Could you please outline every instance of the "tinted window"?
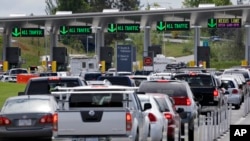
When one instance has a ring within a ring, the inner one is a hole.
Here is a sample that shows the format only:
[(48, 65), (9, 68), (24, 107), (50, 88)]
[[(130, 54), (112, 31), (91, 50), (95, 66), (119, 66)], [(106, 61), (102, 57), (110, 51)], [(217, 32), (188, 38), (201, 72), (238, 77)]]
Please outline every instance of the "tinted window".
[(235, 86), (233, 82), (228, 80), (221, 80), (221, 83), (222, 87), (227, 88), (235, 88)]
[(103, 74), (99, 73), (86, 73), (84, 76), (84, 80), (88, 81), (91, 80), (98, 80), (96, 79), (102, 75)]
[(31, 99), (17, 99), (9, 100), (5, 103), (4, 107), (5, 106), (2, 111), (2, 113), (17, 113), (34, 112), (48, 112), (52, 111), (52, 107), (51, 109), (49, 102), (49, 99), (42, 99), (36, 98), (38, 99), (33, 98)]
[(104, 93), (106, 94), (80, 94), (82, 95), (76, 94), (71, 94), (69, 101), (69, 107), (123, 107), (123, 94), (108, 94)]
[(176, 74), (175, 79), (182, 80), (186, 81), (191, 87), (194, 86), (213, 86), (213, 84), (211, 76), (203, 75), (177, 75)]
[(71, 79), (73, 80), (68, 79), (66, 80), (57, 80), (53, 81), (49, 80), (51, 81), (46, 80), (40, 81), (34, 81), (30, 83), (28, 94), (50, 94), (51, 91), (56, 90), (54, 89), (58, 86), (65, 87), (71, 87), (80, 86), (80, 82), (77, 80)]
[(15, 75), (23, 73), (28, 73), (27, 70), (17, 69), (12, 70), (10, 71), (10, 75)]
[(170, 96), (177, 96), (175, 97), (182, 96), (187, 96), (187, 93), (185, 84), (181, 83), (173, 82), (161, 83), (163, 82), (151, 82), (146, 81), (142, 82), (140, 86), (138, 91), (140, 92), (153, 93), (162, 93), (166, 94)]

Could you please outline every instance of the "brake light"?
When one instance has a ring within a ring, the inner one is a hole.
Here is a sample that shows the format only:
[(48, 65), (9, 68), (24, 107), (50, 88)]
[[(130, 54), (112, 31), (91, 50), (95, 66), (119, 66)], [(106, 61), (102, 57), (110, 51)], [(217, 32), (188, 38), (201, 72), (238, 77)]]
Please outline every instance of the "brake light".
[(131, 113), (126, 113), (126, 131), (130, 131), (132, 128), (132, 117)]
[(164, 78), (162, 79), (157, 80), (157, 82), (169, 82), (169, 80), (165, 80)]
[(45, 115), (41, 118), (40, 118), (39, 122), (43, 124), (44, 123), (52, 123), (53, 121), (53, 115), (49, 114), (47, 115)]
[(187, 97), (174, 97), (175, 106), (176, 105), (185, 105), (190, 106), (191, 104), (191, 100)]
[(219, 91), (218, 90), (214, 90), (213, 95), (215, 97), (217, 97), (219, 95)]
[(149, 112), (148, 117), (151, 123), (152, 122), (156, 122), (157, 120), (156, 116), (152, 113), (150, 113)]
[(233, 89), (232, 92), (232, 94), (238, 94), (238, 90), (237, 89)]
[(164, 113), (165, 120), (166, 118), (168, 121), (168, 123), (169, 125), (173, 123), (174, 119), (173, 121), (173, 115), (172, 114), (167, 112), (168, 113)]
[(246, 83), (248, 84), (249, 85), (250, 85), (250, 81)]
[(8, 118), (4, 117), (0, 117), (0, 126), (9, 125), (11, 124), (11, 122)]
[(53, 116), (52, 122), (53, 124), (53, 131), (57, 131), (58, 129), (58, 114), (56, 112)]
[(54, 75), (54, 77), (52, 76), (47, 78), (49, 79), (47, 80), (60, 80), (60, 78), (59, 77), (55, 77)]

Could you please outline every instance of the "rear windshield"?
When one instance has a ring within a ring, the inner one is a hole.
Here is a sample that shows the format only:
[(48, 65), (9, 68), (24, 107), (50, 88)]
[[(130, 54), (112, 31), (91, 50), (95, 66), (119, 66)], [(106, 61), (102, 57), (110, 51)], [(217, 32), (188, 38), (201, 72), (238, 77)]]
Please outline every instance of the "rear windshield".
[(107, 76), (102, 76), (98, 78), (98, 80), (102, 80), (106, 79), (110, 81), (112, 85), (118, 85), (129, 86), (133, 86), (133, 84), (130, 78), (125, 76), (119, 76), (117, 77), (113, 76), (109, 76), (105, 77)]
[(235, 88), (235, 86), (233, 82), (229, 80), (221, 80), (221, 86), (225, 88)]
[(97, 80), (98, 78), (99, 77), (103, 74), (99, 73), (91, 73), (89, 74), (85, 74), (84, 76), (84, 80), (88, 81), (91, 80)]
[(175, 79), (182, 80), (186, 81), (191, 87), (194, 86), (213, 86), (213, 84), (211, 76), (203, 75), (177, 75), (176, 74)]
[(150, 82), (144, 81), (146, 82), (143, 82), (140, 86), (138, 90), (139, 92), (154, 93), (163, 93), (168, 95), (172, 97), (187, 96), (187, 92), (185, 84), (181, 83), (171, 82), (166, 83), (156, 82)]
[(29, 95), (34, 94), (49, 94), (52, 92), (50, 91), (55, 91), (57, 86), (66, 87), (70, 87), (81, 86), (80, 82), (76, 79), (66, 79), (68, 80), (64, 79), (66, 80), (53, 80), (36, 81), (31, 82), (29, 87), (28, 92)]
[(123, 94), (119, 94), (115, 93), (110, 94), (104, 93), (106, 94), (71, 94), (70, 98), (69, 99), (69, 107), (104, 107), (123, 107)]
[(4, 109), (0, 112), (5, 113), (19, 113), (36, 112), (48, 112), (52, 111), (51, 107), (49, 103), (49, 99), (37, 99), (33, 98), (31, 99), (15, 99), (7, 101), (4, 107)]

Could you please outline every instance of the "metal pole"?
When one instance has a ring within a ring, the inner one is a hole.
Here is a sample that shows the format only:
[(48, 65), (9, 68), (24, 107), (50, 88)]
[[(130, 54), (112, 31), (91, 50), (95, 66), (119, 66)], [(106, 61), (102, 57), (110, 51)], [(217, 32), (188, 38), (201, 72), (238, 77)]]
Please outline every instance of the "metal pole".
[(86, 52), (88, 56), (88, 37), (90, 36), (87, 36), (87, 37), (86, 41), (87, 39), (86, 44), (86, 49), (87, 51)]

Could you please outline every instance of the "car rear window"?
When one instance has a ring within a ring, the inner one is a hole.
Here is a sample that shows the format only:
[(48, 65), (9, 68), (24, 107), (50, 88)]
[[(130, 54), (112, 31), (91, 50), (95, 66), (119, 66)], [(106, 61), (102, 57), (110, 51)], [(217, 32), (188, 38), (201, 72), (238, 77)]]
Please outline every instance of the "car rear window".
[(229, 80), (221, 80), (221, 86), (225, 88), (235, 88), (235, 86), (233, 82)]
[(36, 112), (48, 112), (52, 111), (52, 107), (51, 109), (49, 102), (50, 104), (49, 99), (37, 99), (34, 98), (30, 99), (16, 99), (10, 100), (6, 102), (2, 111), (0, 112), (5, 113), (19, 113)]
[(104, 94), (100, 93), (102, 94), (71, 94), (70, 98), (69, 99), (69, 106), (70, 108), (83, 107), (123, 107), (123, 94), (111, 93), (113, 94), (102, 93)]
[(187, 96), (187, 92), (186, 87), (184, 83), (172, 82), (168, 82), (164, 83), (160, 82), (155, 82), (145, 81), (144, 83), (143, 81), (139, 87), (138, 91), (140, 92), (153, 93), (160, 93), (167, 94), (167, 95), (172, 97)]
[(181, 80), (182, 80), (186, 81), (191, 87), (194, 86), (213, 86), (213, 84), (211, 76), (207, 75), (177, 75), (173, 77), (176, 79)]
[(90, 74), (86, 73), (84, 76), (84, 80), (88, 81), (91, 80), (97, 80), (98, 78), (99, 77), (103, 75), (100, 73), (88, 73)]
[(50, 94), (51, 91), (54, 91), (57, 86), (66, 87), (72, 87), (79, 86), (81, 85), (79, 81), (75, 79), (66, 79), (68, 80), (64, 79), (66, 80), (49, 80), (37, 81), (33, 81), (32, 84), (31, 82), (28, 90), (28, 94)]

